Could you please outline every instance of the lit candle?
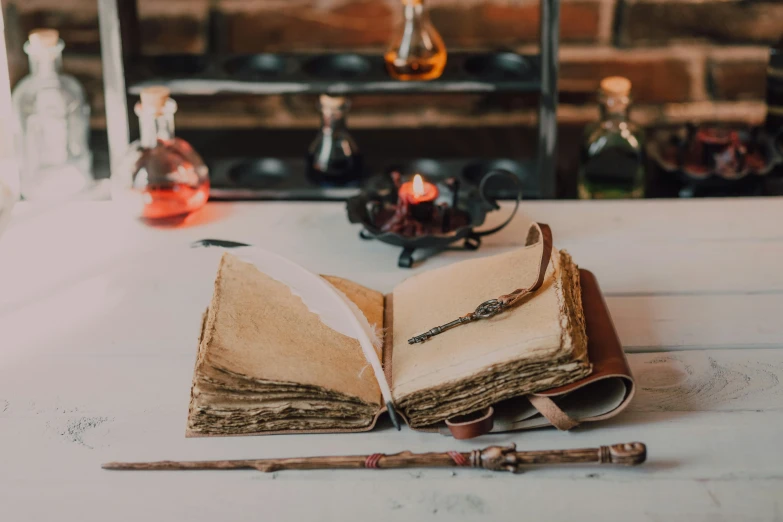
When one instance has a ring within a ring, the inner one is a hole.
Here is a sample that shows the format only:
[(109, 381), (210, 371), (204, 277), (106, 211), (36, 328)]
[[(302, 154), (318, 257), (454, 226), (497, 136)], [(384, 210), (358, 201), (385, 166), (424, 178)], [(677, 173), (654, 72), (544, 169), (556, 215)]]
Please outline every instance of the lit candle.
[(398, 191), (399, 199), (401, 204), (407, 207), (411, 215), (416, 219), (423, 221), (431, 219), (435, 201), (439, 194), (438, 189), (435, 185), (424, 180), (420, 174), (415, 174), (413, 180), (403, 183)]
[(416, 174), (412, 180), (402, 184), (399, 191), (399, 197), (407, 202), (411, 205), (417, 205), (423, 203), (430, 203), (435, 201), (439, 193), (435, 185), (424, 180), (420, 174)]

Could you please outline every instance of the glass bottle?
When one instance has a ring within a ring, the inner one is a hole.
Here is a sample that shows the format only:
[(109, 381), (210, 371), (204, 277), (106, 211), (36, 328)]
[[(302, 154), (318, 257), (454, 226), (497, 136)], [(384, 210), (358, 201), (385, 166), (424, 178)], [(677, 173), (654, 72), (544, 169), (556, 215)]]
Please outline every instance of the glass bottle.
[[(0, 125), (0, 236), (11, 218), (12, 209), (19, 195), (18, 190), (18, 176), (16, 150), (13, 132), (13, 125)], [(14, 113), (11, 95), (8, 62), (8, 55), (5, 42), (5, 32), (3, 14), (4, 9), (0, 8), (0, 114), (8, 117)]]
[(31, 32), (24, 48), (29, 58), (30, 74), (18, 82), (12, 97), (17, 119), (17, 145), (20, 162), (20, 187), (23, 198), (30, 200), (58, 200), (65, 199), (89, 188), (93, 180), (91, 172), (92, 155), (89, 149), (89, 106), (86, 101), (83, 89), (75, 78), (61, 73), (61, 61), (64, 44), (55, 29), (38, 29)]
[(135, 107), (135, 112), (139, 118), (140, 128), (140, 139), (131, 144), (118, 172), (112, 174), (112, 198), (131, 213), (148, 220), (182, 218), (204, 206), (208, 199), (210, 186), (207, 168), (199, 154), (185, 141), (174, 136), (174, 115), (177, 109), (176, 102), (169, 98), (169, 89), (155, 86), (142, 89), (141, 100)]
[(778, 139), (783, 138), (783, 37), (778, 42), (778, 43), (770, 48), (769, 60), (767, 69), (766, 84), (766, 97), (767, 111), (765, 123), (765, 128), (770, 135)]
[(447, 59), (447, 52), (442, 38), (430, 21), (428, 13), (424, 5), (424, 0), (402, 0), (403, 8), (403, 18), (401, 26), (395, 31), (395, 36), (385, 55), (386, 66), (389, 73), (393, 78), (401, 80), (431, 80), (440, 77), (445, 67)]
[(601, 114), (601, 121), (587, 127), (581, 154), (581, 161), (578, 184), (579, 195), (580, 199), (600, 199), (641, 198), (644, 194), (644, 160), (643, 155), (644, 139), (643, 132), (629, 118), (631, 82), (623, 77), (607, 77), (601, 83), (599, 95)]
[(346, 124), (346, 116), (350, 105), (346, 98), (321, 95), (319, 99), (319, 107), (321, 114), (321, 129), (317, 136), (310, 146), (308, 153), (308, 178), (314, 183), (325, 186), (343, 186), (357, 183), (363, 173), (363, 161), (358, 147), (348, 132)]

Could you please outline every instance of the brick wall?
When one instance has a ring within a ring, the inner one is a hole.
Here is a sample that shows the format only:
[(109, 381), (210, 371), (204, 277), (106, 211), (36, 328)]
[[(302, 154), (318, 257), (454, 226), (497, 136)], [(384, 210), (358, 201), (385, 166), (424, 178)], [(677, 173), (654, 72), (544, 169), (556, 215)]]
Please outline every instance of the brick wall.
[[(636, 101), (635, 120), (651, 126), (688, 121), (760, 122), (764, 116), (764, 77), (769, 44), (783, 37), (783, 0), (561, 0), (561, 126), (580, 126), (598, 115), (592, 96), (603, 75), (622, 74), (632, 79)], [(233, 52), (328, 49), (383, 50), (400, 4), (395, 0), (138, 0), (145, 53), (200, 52), (209, 47)], [(83, 80), (90, 94), (96, 127), (104, 124), (97, 21), (97, 0), (1, 0), (6, 12), (7, 36), (15, 79), (27, 69), (20, 47), (28, 29), (39, 26), (58, 27), (68, 47), (64, 67)], [(412, 126), (535, 125), (535, 99), (504, 96), (421, 96), (398, 98), (356, 97), (351, 121), (354, 127)], [(537, 43), (539, 5), (537, 0), (429, 0), (431, 16), (449, 48), (502, 48), (530, 51)], [(227, 125), (236, 126), (310, 127), (316, 123), (312, 100), (300, 97), (235, 97), (216, 100), (180, 100), (179, 126)]]

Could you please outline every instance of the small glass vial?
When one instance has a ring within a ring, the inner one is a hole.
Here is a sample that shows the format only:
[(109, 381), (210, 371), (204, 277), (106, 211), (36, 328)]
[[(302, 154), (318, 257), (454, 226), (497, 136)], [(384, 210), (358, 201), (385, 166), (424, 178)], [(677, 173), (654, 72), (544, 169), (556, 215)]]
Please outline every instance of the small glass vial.
[(30, 74), (19, 81), (13, 92), (13, 103), (17, 118), (17, 146), (20, 163), (20, 187), (22, 196), (28, 200), (60, 200), (67, 199), (89, 188), (93, 181), (91, 171), (92, 157), (89, 147), (89, 120), (90, 110), (85, 98), (84, 90), (75, 78), (61, 73), (62, 52), (65, 45), (55, 29), (38, 29), (31, 32), (24, 48), (29, 58)]
[(169, 89), (155, 86), (142, 89), (140, 102), (136, 104), (135, 111), (140, 123), (140, 139), (131, 144), (118, 172), (112, 174), (112, 198), (132, 214), (148, 220), (183, 218), (204, 206), (208, 199), (210, 186), (207, 168), (199, 154), (185, 141), (174, 136), (174, 117), (177, 107), (175, 101), (169, 98)]
[(355, 142), (348, 132), (346, 124), (346, 117), (350, 104), (346, 98), (321, 95), (319, 99), (319, 107), (321, 114), (321, 129), (309, 148), (308, 153), (308, 177), (312, 182), (322, 186), (343, 186), (357, 184), (363, 175), (363, 166), (362, 157)]
[(601, 81), (599, 97), (602, 120), (587, 127), (582, 149), (578, 185), (580, 199), (605, 199), (640, 198), (644, 196), (644, 136), (642, 130), (629, 120), (631, 81), (622, 77), (608, 77)]
[(401, 80), (431, 80), (440, 77), (445, 67), (447, 60), (447, 53), (445, 45), (440, 35), (432, 24), (424, 4), (424, 0), (402, 0), (403, 10), (403, 18), (402, 23), (395, 32), (395, 36), (385, 55), (386, 66), (389, 73), (393, 78)]

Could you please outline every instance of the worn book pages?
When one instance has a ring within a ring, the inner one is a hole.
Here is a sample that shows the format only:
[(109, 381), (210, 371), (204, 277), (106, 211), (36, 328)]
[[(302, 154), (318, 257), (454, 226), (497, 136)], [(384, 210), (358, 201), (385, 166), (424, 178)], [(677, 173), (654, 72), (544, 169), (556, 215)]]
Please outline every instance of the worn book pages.
[[(382, 402), (377, 382), (357, 340), (349, 338), (329, 328), (285, 285), (268, 277), (251, 264), (242, 261), (230, 254), (224, 254), (219, 267), (212, 300), (204, 320), (192, 390), (188, 426), (189, 434), (232, 434), (282, 430), (351, 429), (369, 426), (373, 422)], [(356, 303), (371, 323), (382, 325), (383, 295), (350, 282), (334, 278), (331, 282)]]
[[(538, 278), (542, 247), (540, 236), (535, 244), (500, 255), (462, 262), (412, 277), (394, 289), (391, 310), (384, 311), (384, 295), (344, 279), (325, 278), (357, 305), (370, 323), (382, 328), (384, 313), (389, 320), (385, 358), (395, 403), (413, 428), (430, 428), (449, 418), (467, 414), (511, 398), (570, 383), (590, 372), (578, 272), (568, 253), (554, 250), (541, 288), (515, 306), (490, 319), (473, 322), (438, 335), (421, 344), (409, 345), (406, 339), (473, 311), (482, 302), (530, 285)], [(358, 341), (329, 328), (288, 286), (262, 273), (256, 266), (225, 253), (218, 269), (213, 296), (203, 322), (188, 419), (188, 435), (228, 435), (296, 431), (356, 431), (370, 429), (384, 406), (378, 384)]]
[(413, 427), (425, 427), (455, 416), (479, 410), (502, 400), (571, 382), (588, 374), (591, 368), (586, 356), (586, 337), (581, 305), (578, 270), (567, 253), (554, 250), (543, 286), (534, 294), (513, 308), (490, 319), (473, 322), (438, 335), (421, 344), (407, 344), (409, 338), (471, 312), (482, 302), (531, 285), (537, 278), (542, 245), (537, 243), (500, 255), (466, 261), (411, 277), (395, 288), (393, 295), (393, 320), (392, 390), (396, 403), (403, 411)]

